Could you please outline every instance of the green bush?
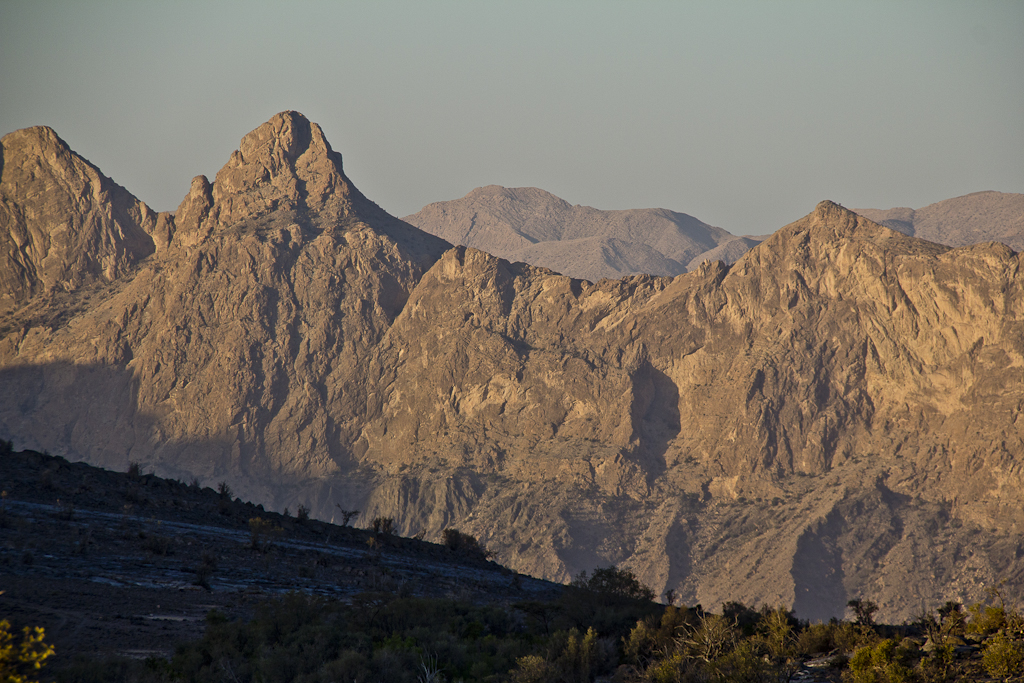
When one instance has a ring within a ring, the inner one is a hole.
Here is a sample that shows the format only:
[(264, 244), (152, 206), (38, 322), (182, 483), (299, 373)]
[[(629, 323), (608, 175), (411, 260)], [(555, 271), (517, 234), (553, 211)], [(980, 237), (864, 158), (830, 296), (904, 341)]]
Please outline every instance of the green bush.
[(911, 665), (912, 655), (909, 649), (892, 639), (884, 639), (876, 644), (862, 647), (855, 652), (849, 662), (849, 671), (844, 673), (843, 680), (852, 683), (907, 683), (914, 680), (915, 675)]
[(587, 572), (582, 570), (573, 580), (571, 585), (601, 594), (635, 600), (653, 601), (656, 593), (650, 588), (640, 582), (630, 570), (611, 567), (595, 569), (592, 576), (588, 577)]
[(982, 662), (985, 669), (991, 676), (1006, 679), (1012, 676), (1024, 675), (1024, 639), (1014, 638), (1002, 631), (987, 640), (983, 653)]

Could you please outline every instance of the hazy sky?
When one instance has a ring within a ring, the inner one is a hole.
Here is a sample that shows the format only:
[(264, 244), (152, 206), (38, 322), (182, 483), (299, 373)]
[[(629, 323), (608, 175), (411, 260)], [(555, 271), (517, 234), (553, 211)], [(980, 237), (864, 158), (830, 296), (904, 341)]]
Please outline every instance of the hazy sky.
[(920, 206), (978, 190), (1024, 191), (1024, 2), (870, 2), (551, 2), (147, 2), (0, 1), (0, 135), (30, 125), (52, 125), (70, 146), (157, 210), (175, 209), (197, 173), (213, 177), (245, 134), (281, 110), (296, 109), (321, 125), (358, 188), (398, 217), (487, 184), (541, 187), (569, 201), (605, 209), (660, 207), (678, 210), (739, 234), (769, 232), (807, 213), (826, 197), (852, 207)]

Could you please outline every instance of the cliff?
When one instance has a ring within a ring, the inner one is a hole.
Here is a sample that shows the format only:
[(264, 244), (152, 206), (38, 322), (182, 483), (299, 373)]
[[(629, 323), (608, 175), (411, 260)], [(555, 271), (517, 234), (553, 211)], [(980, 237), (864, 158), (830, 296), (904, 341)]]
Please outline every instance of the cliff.
[[(882, 605), (881, 618), (897, 621), (952, 595), (977, 600), (985, 586), (1005, 578), (1018, 595), (1024, 585), (1020, 535), (1024, 523), (1022, 286), (1018, 254), (995, 243), (954, 249), (904, 236), (827, 201), (729, 266), (712, 261), (677, 278), (636, 276), (594, 284), (446, 243), (386, 214), (355, 190), (319, 127), (288, 111), (248, 135), (212, 183), (199, 176), (160, 240), (117, 272), (53, 294), (22, 290), (17, 307), (0, 318), (0, 438), (117, 470), (134, 460), (164, 476), (228, 481), (239, 495), (278, 509), (304, 504), (326, 521), (341, 506), (395, 518), (404, 533), (433, 536), (449, 525), (477, 535), (508, 567), (558, 581), (597, 565), (624, 564), (659, 592), (672, 588), (688, 603), (785, 603), (806, 619), (841, 615), (850, 598), (867, 597)], [(30, 230), (44, 230), (27, 209), (36, 198), (9, 190), (8, 161), (20, 153), (4, 138), (3, 197)]]

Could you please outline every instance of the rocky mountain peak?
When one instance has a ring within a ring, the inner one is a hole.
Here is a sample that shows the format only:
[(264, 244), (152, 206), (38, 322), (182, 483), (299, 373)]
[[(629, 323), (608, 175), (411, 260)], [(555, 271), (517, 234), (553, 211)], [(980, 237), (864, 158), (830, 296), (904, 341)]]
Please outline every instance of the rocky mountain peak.
[(337, 221), (346, 217), (352, 210), (352, 187), (343, 173), (341, 155), (332, 150), (321, 129), (299, 113), (290, 111), (278, 114), (243, 138), (239, 147), (216, 176), (212, 189), (212, 194), (217, 222), (224, 226), (279, 208), (309, 210), (317, 218)]
[(66, 144), (50, 126), (35, 126), (11, 132), (0, 140), (5, 149), (20, 149), (33, 152), (40, 157), (56, 158), (62, 155), (70, 154), (70, 150)]
[[(643, 275), (591, 284), (466, 247), (457, 249), (392, 217), (358, 193), (317, 126), (287, 111), (246, 135), (214, 181), (196, 177), (174, 220), (176, 230), (165, 253), (143, 220), (143, 205), (72, 152), (49, 161), (4, 138), (0, 218), (0, 269), (9, 296), (23, 295), (16, 287), (72, 287), (90, 277), (123, 277), (120, 285), (32, 303), (0, 335), (0, 438), (122, 470), (133, 460), (167, 476), (229, 482), (234, 491), (278, 509), (299, 504), (326, 520), (340, 507), (394, 519), (401, 532), (435, 534), (453, 526), (473, 534), (518, 570), (561, 580), (608, 563), (626, 567), (659, 592), (670, 588), (689, 604), (788, 604), (809, 620), (842, 615), (851, 596), (871, 596), (889, 619), (901, 619), (954, 586), (966, 602), (1005, 576), (1017, 592), (1024, 582), (1019, 546), (1022, 512), (1024, 282), (1016, 254), (989, 246), (952, 249), (902, 235), (827, 201), (727, 267), (713, 261), (670, 279)], [(542, 201), (542, 191), (483, 188), (508, 201), (489, 205), (470, 197), (420, 215), (468, 237), (489, 233), (519, 251), (552, 241), (574, 250), (644, 242), (681, 265), (736, 237), (684, 214), (662, 211), (607, 211)]]
[(77, 154), (49, 127), (39, 126), (13, 132), (0, 139), (0, 312), (13, 308), (36, 294), (53, 291), (70, 291), (96, 279), (112, 280), (126, 273), (136, 262), (166, 245), (170, 234), (170, 215), (156, 213)]
[(187, 248), (199, 244), (214, 232), (258, 225), (284, 227), (297, 224), (318, 232), (337, 230), (359, 224), (392, 241), (406, 258), (426, 267), (449, 247), (448, 243), (426, 234), (392, 216), (364, 196), (344, 174), (341, 155), (332, 149), (321, 128), (298, 112), (287, 111), (278, 114), (242, 138), (239, 147), (217, 174), (212, 184), (203, 176), (194, 177), (189, 193), (178, 208), (175, 224), (176, 243)]

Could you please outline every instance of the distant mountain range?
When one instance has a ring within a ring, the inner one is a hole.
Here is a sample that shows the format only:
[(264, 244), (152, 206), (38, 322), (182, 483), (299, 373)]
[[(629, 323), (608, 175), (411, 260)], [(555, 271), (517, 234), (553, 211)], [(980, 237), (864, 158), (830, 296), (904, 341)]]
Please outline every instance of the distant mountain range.
[(908, 208), (895, 208), (886, 210), (870, 209), (855, 209), (856, 212), (876, 222), (908, 235), (954, 247), (990, 242), (1000, 242), (1018, 251), (1024, 250), (1024, 194), (984, 191), (941, 201), (916, 210)]
[[(473, 247), (514, 262), (519, 261), (590, 281), (643, 273), (671, 277), (696, 269), (705, 260), (733, 263), (767, 236), (737, 236), (687, 215), (664, 209), (643, 209), (607, 211), (571, 204), (538, 188), (506, 188), (494, 185), (475, 189), (461, 199), (433, 203), (402, 220), (454, 244)], [(992, 241), (1001, 242), (1018, 251), (1024, 248), (1024, 194), (980, 192), (932, 204), (916, 211), (908, 208), (853, 210), (857, 213), (905, 234), (951, 246), (961, 246)]]
[[(354, 187), (318, 125), (287, 111), (247, 134), (212, 182), (200, 175), (174, 214), (153, 212), (42, 127), (17, 131), (0, 139), (0, 440), (122, 471), (133, 461), (162, 476), (227, 483), (239, 496), (278, 510), (303, 506), (325, 521), (343, 507), (394, 519), (401, 534), (431, 537), (452, 526), (478, 537), (507, 567), (556, 581), (609, 563), (626, 567), (659, 593), (670, 589), (687, 604), (784, 604), (810, 620), (842, 615), (852, 597), (879, 603), (879, 619), (896, 622), (951, 598), (978, 600), (987, 586), (1005, 579), (1008, 598), (1024, 598), (1024, 280), (1019, 255), (999, 243), (954, 248), (906, 236), (826, 200), (729, 264), (711, 260), (675, 278), (638, 275), (589, 283), (450, 243), (387, 214)], [(484, 188), (473, 221), (450, 213), (460, 235), (495, 234), (520, 251), (551, 241), (644, 241), (680, 267), (737, 239), (690, 217), (666, 211), (604, 212), (568, 205), (544, 192)], [(538, 205), (561, 222), (541, 222)]]
[(473, 247), (505, 259), (547, 268), (563, 274), (592, 281), (642, 273), (666, 276), (678, 275), (696, 267), (704, 260), (721, 260), (729, 264), (759, 242), (760, 238), (738, 237), (686, 214), (660, 209), (607, 211), (571, 204), (538, 188), (506, 188), (493, 185), (475, 189), (460, 200), (433, 203), (403, 220), (453, 244)]

